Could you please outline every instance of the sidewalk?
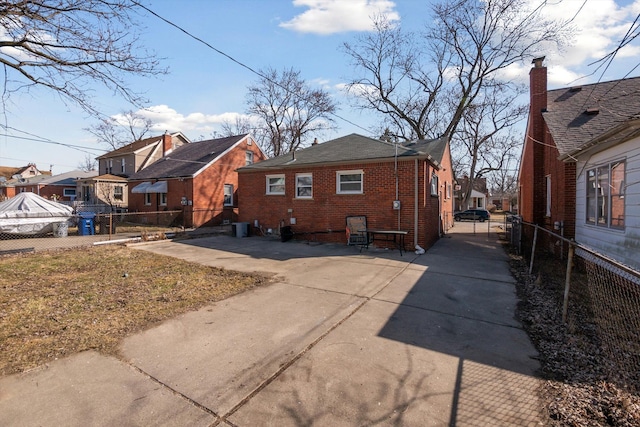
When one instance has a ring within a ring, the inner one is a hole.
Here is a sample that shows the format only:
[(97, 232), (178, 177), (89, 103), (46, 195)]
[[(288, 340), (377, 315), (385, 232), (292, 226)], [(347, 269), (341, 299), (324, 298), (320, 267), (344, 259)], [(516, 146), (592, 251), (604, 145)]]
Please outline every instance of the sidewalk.
[(373, 249), (363, 251), (340, 245), (311, 245), (292, 241), (284, 243), (257, 237), (239, 238), (219, 236), (179, 241), (160, 241), (134, 245), (138, 249), (240, 271), (260, 271), (274, 274), (278, 281), (160, 324), (123, 341), (120, 360), (88, 351), (34, 370), (0, 379), (0, 425), (171, 425), (272, 426), (327, 425), (479, 426), (542, 425), (537, 397), (536, 352), (514, 316), (517, 300), (506, 257), (494, 233), (487, 234), (487, 225), (474, 236), (472, 223), (456, 223), (456, 228), (422, 256)]

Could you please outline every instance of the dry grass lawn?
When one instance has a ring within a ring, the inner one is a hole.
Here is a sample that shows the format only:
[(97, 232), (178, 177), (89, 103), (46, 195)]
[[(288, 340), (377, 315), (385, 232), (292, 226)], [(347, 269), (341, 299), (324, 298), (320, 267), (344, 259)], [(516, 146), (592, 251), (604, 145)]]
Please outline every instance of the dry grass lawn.
[(119, 246), (98, 247), (0, 257), (0, 376), (20, 372), (70, 354), (90, 349), (115, 355), (119, 341), (130, 334), (144, 329), (158, 322), (267, 283), (267, 277), (223, 270)]

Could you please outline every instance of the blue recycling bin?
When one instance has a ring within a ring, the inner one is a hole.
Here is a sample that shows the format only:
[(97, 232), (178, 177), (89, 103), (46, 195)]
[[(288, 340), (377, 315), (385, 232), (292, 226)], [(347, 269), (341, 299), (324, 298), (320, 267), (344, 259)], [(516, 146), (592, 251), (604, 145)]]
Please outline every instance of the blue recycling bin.
[(94, 219), (96, 214), (92, 212), (80, 212), (78, 222), (78, 235), (82, 236), (91, 235), (95, 235), (95, 224)]

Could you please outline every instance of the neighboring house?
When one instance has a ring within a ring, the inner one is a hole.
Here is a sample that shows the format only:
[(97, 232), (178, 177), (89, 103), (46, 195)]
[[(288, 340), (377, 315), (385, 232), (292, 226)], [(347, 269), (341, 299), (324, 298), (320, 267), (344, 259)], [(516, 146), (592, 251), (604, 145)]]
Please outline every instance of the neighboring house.
[(461, 211), (478, 208), (487, 209), (487, 200), (488, 194), (486, 182), (486, 178), (474, 178), (473, 185), (470, 195), (465, 204), (463, 197), (466, 193), (469, 187), (470, 183), (468, 176), (465, 176), (457, 180), (459, 190), (456, 191), (455, 206), (455, 211)]
[(14, 184), (23, 180), (37, 176), (44, 175), (51, 176), (51, 171), (40, 171), (35, 164), (31, 163), (23, 167), (8, 167), (0, 166), (0, 201), (13, 196), (16, 194)]
[(108, 205), (110, 208), (123, 209), (128, 207), (128, 182), (126, 178), (109, 174), (106, 174), (78, 180), (76, 192), (78, 201), (90, 205)]
[(129, 177), (129, 212), (154, 212), (166, 210), (183, 210), (183, 222), (186, 227), (197, 227), (221, 224), (237, 220), (237, 203), (238, 175), (235, 169), (262, 160), (266, 157), (250, 134), (236, 136), (189, 143), (176, 148), (167, 156)]
[(453, 223), (453, 179), (449, 144), (446, 138), (416, 141), (402, 145), (352, 134), (239, 169), (239, 221), (260, 226), (265, 233), (268, 229), (277, 230), (282, 226), (291, 226), (295, 234), (320, 241), (345, 243), (346, 216), (367, 216), (367, 228), (409, 231), (404, 243), (411, 248), (418, 244), (424, 248), (431, 246)]
[[(547, 71), (543, 64), (544, 58), (537, 58), (530, 72), (531, 100), (528, 124), (519, 173), (519, 208), (524, 220), (552, 230), (632, 267), (640, 270), (640, 77), (547, 91)], [(558, 247), (553, 240), (547, 240), (548, 247), (554, 249)]]
[(31, 192), (48, 199), (60, 202), (70, 202), (75, 201), (77, 196), (76, 189), (76, 180), (91, 177), (98, 175), (96, 171), (90, 171), (88, 172), (77, 170), (72, 171), (52, 176), (48, 175), (38, 175), (28, 178), (20, 178), (11, 183), (16, 194), (26, 192)]
[(114, 175), (123, 177), (127, 177), (139, 171), (152, 164), (161, 158), (169, 154), (175, 149), (190, 142), (181, 132), (170, 134), (166, 133), (163, 135), (142, 139), (97, 157), (99, 174), (102, 175)]

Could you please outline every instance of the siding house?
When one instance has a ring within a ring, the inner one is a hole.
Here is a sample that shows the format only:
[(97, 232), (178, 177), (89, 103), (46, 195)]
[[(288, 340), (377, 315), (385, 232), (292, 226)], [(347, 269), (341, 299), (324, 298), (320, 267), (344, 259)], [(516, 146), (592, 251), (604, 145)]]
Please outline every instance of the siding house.
[(321, 241), (346, 243), (346, 216), (366, 216), (368, 228), (409, 231), (405, 241), (406, 246), (428, 248), (452, 225), (453, 203), (453, 179), (448, 139), (423, 140), (402, 144), (395, 144), (351, 134), (239, 169), (239, 220), (260, 227), (263, 231), (276, 230), (283, 226), (291, 226), (294, 233)]
[[(87, 205), (102, 205), (111, 209), (126, 209), (128, 206), (128, 182), (126, 178), (119, 176), (108, 174), (94, 176), (78, 180), (76, 189), (77, 199)], [(95, 206), (91, 207), (95, 210)]]
[(196, 227), (219, 225), (237, 220), (237, 204), (238, 176), (236, 169), (262, 160), (266, 157), (252, 137), (248, 134), (240, 135), (185, 144), (173, 149), (164, 157), (129, 177), (128, 202), (130, 212), (154, 212), (166, 210), (182, 210), (184, 227)]
[(8, 167), (0, 166), (0, 201), (15, 196), (16, 192), (15, 184), (20, 182), (25, 179), (41, 175), (51, 176), (52, 175), (50, 171), (40, 171), (35, 164), (31, 163), (23, 167)]
[(136, 141), (100, 156), (95, 159), (98, 161), (98, 169), (99, 175), (114, 175), (123, 177), (127, 177), (139, 171), (152, 164), (175, 149), (190, 142), (181, 132), (170, 134), (166, 133), (163, 135), (151, 137)]
[[(524, 220), (552, 230), (632, 267), (640, 270), (640, 78), (630, 78), (575, 87), (547, 90), (547, 71), (543, 64), (544, 58), (537, 58), (530, 72), (530, 110), (519, 175), (519, 207)], [(559, 248), (552, 239), (547, 239), (546, 243), (551, 251)]]

